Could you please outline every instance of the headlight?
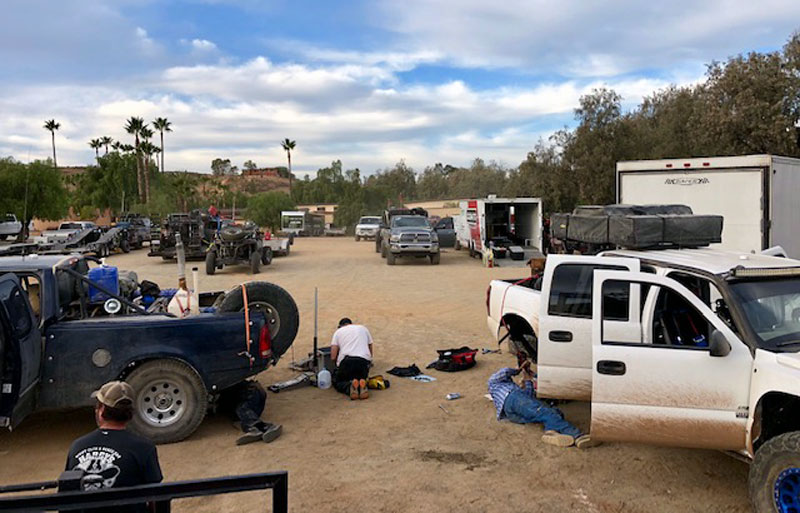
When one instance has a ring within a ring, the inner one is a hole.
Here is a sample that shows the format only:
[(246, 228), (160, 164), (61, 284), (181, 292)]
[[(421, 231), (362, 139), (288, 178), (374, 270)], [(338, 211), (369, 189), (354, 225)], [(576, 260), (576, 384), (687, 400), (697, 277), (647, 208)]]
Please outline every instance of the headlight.
[(400, 236), (398, 235), (393, 235), (390, 235), (390, 242), (396, 243), (400, 242)]
[(439, 242), (438, 234), (434, 232), (432, 232), (431, 237), (431, 241), (437, 243)]

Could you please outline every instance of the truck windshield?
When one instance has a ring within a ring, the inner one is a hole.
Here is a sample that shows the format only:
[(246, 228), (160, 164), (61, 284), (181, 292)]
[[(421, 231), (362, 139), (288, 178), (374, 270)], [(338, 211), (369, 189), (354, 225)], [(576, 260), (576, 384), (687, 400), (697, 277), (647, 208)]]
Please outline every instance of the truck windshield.
[(61, 223), (60, 227), (59, 225), (59, 230), (81, 229), (81, 224), (77, 223)]
[(420, 227), (429, 228), (429, 224), (426, 218), (415, 216), (411, 217), (399, 217), (393, 218), (392, 223), (392, 227)]
[(800, 350), (800, 279), (783, 279), (777, 280), (746, 281), (733, 283), (730, 288), (741, 304), (745, 319), (756, 335), (758, 346), (766, 350), (795, 352)]

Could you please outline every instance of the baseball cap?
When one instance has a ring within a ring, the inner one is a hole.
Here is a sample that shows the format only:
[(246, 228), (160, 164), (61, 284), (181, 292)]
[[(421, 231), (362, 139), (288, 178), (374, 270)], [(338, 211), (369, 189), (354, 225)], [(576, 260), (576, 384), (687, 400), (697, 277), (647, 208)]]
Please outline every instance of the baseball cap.
[(133, 403), (135, 394), (133, 388), (127, 383), (123, 381), (112, 381), (105, 384), (97, 390), (91, 393), (91, 397), (96, 399), (101, 403), (107, 406), (114, 407), (119, 406), (121, 402), (126, 401)]

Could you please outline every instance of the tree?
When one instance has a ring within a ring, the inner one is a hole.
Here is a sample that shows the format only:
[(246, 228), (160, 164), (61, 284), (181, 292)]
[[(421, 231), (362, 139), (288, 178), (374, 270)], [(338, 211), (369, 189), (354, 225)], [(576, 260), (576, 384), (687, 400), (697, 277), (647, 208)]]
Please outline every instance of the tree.
[(272, 191), (256, 195), (249, 198), (248, 206), (246, 211), (247, 217), (256, 223), (260, 226), (268, 227), (275, 231), (280, 228), (280, 221), (281, 211), (294, 209), (295, 205), (290, 196), (283, 192)]
[(163, 174), (164, 170), (164, 132), (171, 132), (172, 130), (171, 126), (172, 126), (171, 122), (166, 118), (161, 117), (157, 117), (152, 123), (153, 127), (160, 132), (160, 138), (161, 142), (160, 151), (161, 155), (160, 170)]
[(127, 211), (129, 206), (137, 201), (137, 157), (131, 153), (113, 152), (97, 159), (97, 165), (87, 167), (86, 172), (76, 176), (74, 185), (75, 189), (71, 195), (73, 208), (78, 211), (85, 207), (101, 209), (110, 208), (118, 212)]
[(146, 204), (147, 198), (144, 187), (145, 183), (142, 169), (142, 165), (139, 153), (140, 139), (140, 134), (145, 125), (143, 118), (137, 117), (130, 117), (125, 126), (126, 132), (134, 136), (134, 149), (136, 153), (138, 194), (141, 202)]
[(22, 222), (24, 227), (28, 226), (31, 219), (36, 218), (47, 220), (56, 220), (61, 218), (67, 213), (67, 194), (60, 171), (48, 163), (38, 160), (25, 165), (10, 158), (0, 159), (0, 210), (15, 214)]
[(105, 154), (108, 154), (109, 145), (112, 145), (113, 148), (113, 144), (115, 141), (109, 136), (104, 136), (102, 137), (101, 138), (101, 142), (102, 144), (105, 148)]
[(54, 137), (55, 131), (59, 129), (61, 125), (53, 119), (45, 120), (44, 128), (50, 131), (51, 135), (53, 154), (53, 166), (57, 168), (56, 150)]
[(280, 142), (282, 147), (286, 152), (287, 154), (288, 167), (289, 189), (289, 193), (291, 197), (292, 191), (292, 181), (293, 177), (292, 172), (291, 156), (291, 152), (295, 149), (296, 145), (296, 141), (291, 140), (287, 138)]
[(94, 149), (96, 154), (96, 158), (99, 158), (99, 150), (102, 146), (102, 141), (99, 139), (91, 139), (88, 144), (92, 149)]
[(253, 170), (257, 169), (257, 165), (254, 161), (250, 160), (248, 160), (244, 162), (243, 167), (245, 170)]
[(211, 165), (212, 174), (216, 176), (222, 176), (231, 174), (232, 167), (230, 159), (213, 158)]

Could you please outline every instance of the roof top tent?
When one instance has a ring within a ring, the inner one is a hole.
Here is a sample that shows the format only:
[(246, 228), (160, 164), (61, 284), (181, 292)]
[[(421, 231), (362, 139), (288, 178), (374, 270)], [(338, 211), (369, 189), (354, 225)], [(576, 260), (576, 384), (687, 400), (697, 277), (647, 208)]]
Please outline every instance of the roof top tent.
[(499, 198), (491, 197), (483, 199), (464, 200), (460, 202), (463, 218), (466, 222), (466, 231), (459, 230), (459, 241), (460, 245), (466, 247), (471, 251), (481, 251), (493, 239), (501, 237), (508, 238), (516, 245), (531, 249), (541, 250), (542, 240), (542, 206), (540, 198)]
[(800, 239), (795, 228), (800, 224), (800, 210), (796, 206), (800, 191), (800, 159), (770, 155), (741, 156), (631, 161), (617, 163), (617, 203), (632, 204), (678, 203), (690, 206), (695, 214), (718, 214), (724, 217), (721, 248), (734, 250), (759, 252), (776, 245), (782, 246), (790, 257), (800, 258)]

